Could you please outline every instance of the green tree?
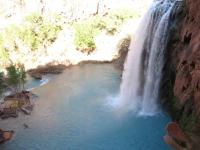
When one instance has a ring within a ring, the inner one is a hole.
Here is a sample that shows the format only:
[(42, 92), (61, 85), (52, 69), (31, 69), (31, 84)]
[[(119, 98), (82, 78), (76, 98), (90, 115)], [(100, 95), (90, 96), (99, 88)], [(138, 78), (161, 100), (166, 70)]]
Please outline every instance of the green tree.
[[(18, 66), (12, 65), (7, 68), (8, 76), (8, 84), (12, 86), (15, 90), (15, 92), (19, 92), (21, 89), (24, 90), (24, 85), (26, 81), (26, 73), (24, 65), (20, 64), (16, 65)], [(22, 89), (21, 87), (22, 85)]]
[(26, 73), (24, 65), (20, 64), (18, 69), (19, 83), (19, 87), (22, 83), (22, 90), (24, 90), (24, 85), (26, 81)]
[(10, 66), (6, 68), (6, 69), (8, 73), (8, 84), (12, 86), (13, 86), (13, 87), (16, 93), (17, 92), (18, 92), (19, 87), (18, 89), (19, 81), (19, 74), (17, 68), (13, 65)]

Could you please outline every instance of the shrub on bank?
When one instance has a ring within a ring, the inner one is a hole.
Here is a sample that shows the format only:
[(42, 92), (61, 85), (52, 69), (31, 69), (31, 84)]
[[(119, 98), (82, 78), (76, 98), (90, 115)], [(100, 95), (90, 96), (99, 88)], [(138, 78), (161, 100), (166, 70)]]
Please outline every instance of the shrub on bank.
[(6, 68), (7, 72), (7, 78), (8, 84), (14, 88), (15, 92), (17, 92), (21, 90), (22, 89), (24, 89), (24, 85), (26, 81), (26, 74), (24, 66), (20, 64), (16, 65), (12, 65), (14, 64), (10, 65), (10, 66)]
[(56, 23), (53, 23), (47, 20), (38, 14), (34, 14), (27, 16), (25, 19), (24, 24), (20, 29), (18, 33), (19, 38), (33, 51), (38, 49), (39, 48), (45, 48), (55, 41), (59, 32), (61, 31), (61, 26), (55, 22)]
[(100, 32), (104, 31), (108, 34), (114, 35), (116, 32), (120, 31), (120, 29), (123, 23), (127, 21), (128, 19), (137, 18), (139, 17), (139, 12), (129, 9), (120, 9), (122, 10), (117, 10), (108, 12), (108, 14), (104, 16), (100, 16), (100, 15), (93, 16), (86, 20), (78, 20), (77, 22), (73, 23), (73, 26), (75, 31), (75, 35), (74, 42), (78, 50), (79, 50), (82, 52), (89, 53), (93, 52), (93, 51), (96, 47), (94, 39)]
[(3, 50), (6, 46), (9, 51), (17, 51), (18, 49), (16, 42), (20, 41), (25, 45), (32, 51), (34, 51), (40, 48), (45, 48), (55, 41), (59, 32), (61, 31), (61, 26), (57, 23), (53, 23), (47, 20), (40, 15), (35, 13), (26, 17), (21, 25), (11, 25), (4, 29), (1, 33), (0, 37), (3, 37), (3, 42), (0, 38), (0, 53), (1, 53), (5, 52)]
[(103, 18), (96, 16), (89, 19), (81, 21), (79, 21), (73, 24), (73, 25), (75, 32), (75, 37), (74, 42), (78, 50), (80, 50), (82, 52), (88, 53), (88, 54), (92, 52), (96, 47), (94, 40), (94, 37), (99, 34), (102, 29), (104, 29), (106, 24), (105, 23), (103, 19)]

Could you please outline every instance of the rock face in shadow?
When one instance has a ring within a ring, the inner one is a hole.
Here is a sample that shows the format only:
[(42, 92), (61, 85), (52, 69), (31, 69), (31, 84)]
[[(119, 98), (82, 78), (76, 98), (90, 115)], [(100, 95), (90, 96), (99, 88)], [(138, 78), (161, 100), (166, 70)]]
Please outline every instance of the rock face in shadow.
[(114, 65), (121, 70), (123, 70), (126, 59), (128, 53), (131, 40), (131, 37), (127, 36), (118, 43), (117, 48), (119, 52), (118, 56), (117, 58), (113, 60)]
[[(200, 146), (200, 83), (200, 1), (194, 0), (185, 0), (184, 8), (176, 17), (176, 24), (172, 28), (172, 33), (170, 33), (169, 43), (167, 47), (166, 52), (164, 71), (162, 83), (161, 88), (161, 102), (163, 105), (171, 115), (173, 120), (177, 122), (188, 138), (187, 141), (189, 146), (191, 150), (198, 150)], [(173, 133), (178, 133), (177, 131)]]

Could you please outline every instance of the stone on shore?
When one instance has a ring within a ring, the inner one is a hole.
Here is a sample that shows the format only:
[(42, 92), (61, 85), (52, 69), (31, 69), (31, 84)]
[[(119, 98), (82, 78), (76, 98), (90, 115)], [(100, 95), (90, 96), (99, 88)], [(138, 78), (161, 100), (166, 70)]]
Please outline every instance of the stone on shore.
[(56, 65), (50, 64), (49, 64), (45, 66), (39, 66), (38, 68), (29, 70), (28, 72), (30, 75), (32, 77), (36, 79), (40, 79), (38, 80), (42, 79), (42, 75), (51, 74), (58, 74), (62, 73), (65, 68), (66, 70), (66, 66), (61, 64)]
[(22, 91), (22, 92), (9, 95), (4, 98), (4, 102), (1, 104), (0, 105), (0, 116), (2, 119), (6, 119), (12, 117), (18, 117), (18, 112), (21, 110), (24, 114), (29, 115), (30, 115), (32, 110), (33, 110), (33, 104), (34, 106), (33, 99), (36, 97), (29, 91)]

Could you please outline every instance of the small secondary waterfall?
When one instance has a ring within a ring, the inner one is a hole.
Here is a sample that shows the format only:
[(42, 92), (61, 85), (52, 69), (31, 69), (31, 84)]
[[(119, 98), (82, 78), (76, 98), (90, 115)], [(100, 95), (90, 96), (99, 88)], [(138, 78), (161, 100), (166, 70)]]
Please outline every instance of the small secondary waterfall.
[(158, 0), (153, 2), (150, 8), (145, 15), (141, 23), (139, 28), (135, 34), (134, 40), (132, 40), (126, 62), (124, 68), (121, 87), (120, 88), (120, 92), (118, 104), (121, 108), (128, 110), (130, 109), (136, 113), (138, 113), (141, 115), (151, 115), (155, 114), (158, 110), (157, 105), (157, 101), (159, 93), (159, 88), (160, 82), (162, 75), (164, 50), (166, 46), (167, 40), (167, 36), (169, 32), (170, 16), (173, 11), (176, 1), (170, 0)]

